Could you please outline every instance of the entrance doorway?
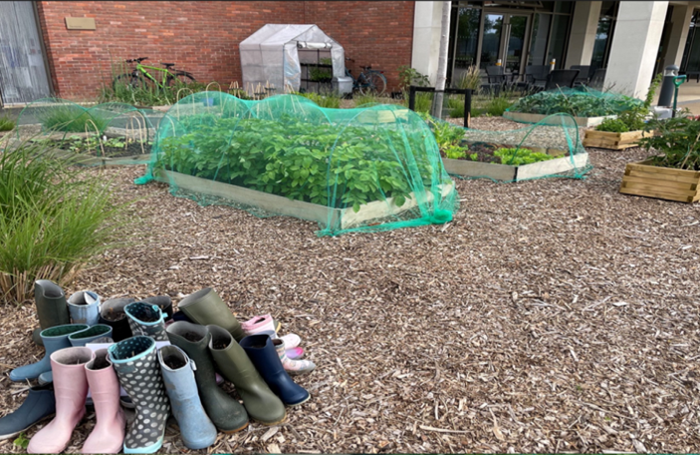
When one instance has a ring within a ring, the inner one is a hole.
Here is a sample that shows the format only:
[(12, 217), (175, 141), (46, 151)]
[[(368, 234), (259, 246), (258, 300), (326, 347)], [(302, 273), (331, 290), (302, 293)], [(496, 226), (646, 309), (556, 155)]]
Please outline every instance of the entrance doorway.
[(527, 36), (531, 15), (490, 12), (486, 11), (483, 17), (483, 39), (481, 49), (480, 68), (485, 70), (487, 66), (496, 65), (499, 59), (507, 72), (522, 73), (525, 62), (524, 58), (527, 40)]
[(35, 14), (33, 2), (25, 1), (0, 2), (0, 105), (6, 105), (27, 103), (50, 95), (50, 88), (42, 48), (42, 44)]

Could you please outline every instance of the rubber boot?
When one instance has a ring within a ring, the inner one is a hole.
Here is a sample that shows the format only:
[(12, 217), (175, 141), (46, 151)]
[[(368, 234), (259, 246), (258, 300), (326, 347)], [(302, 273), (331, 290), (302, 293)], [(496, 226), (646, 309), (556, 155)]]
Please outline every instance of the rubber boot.
[(241, 340), (240, 345), (245, 351), (260, 374), (274, 393), (278, 395), (285, 404), (289, 406), (294, 406), (299, 405), (309, 400), (310, 396), (309, 392), (297, 384), (289, 377), (282, 364), (271, 338), (267, 335), (253, 335), (248, 336)]
[(83, 331), (72, 333), (68, 338), (72, 346), (77, 347), (83, 346), (96, 340), (105, 337), (112, 337), (113, 329), (110, 325), (97, 324)]
[(145, 302), (150, 303), (157, 305), (164, 314), (165, 312), (164, 320), (167, 322), (171, 320), (173, 315), (173, 307), (171, 298), (166, 295), (161, 296), (155, 296), (146, 298), (141, 301)]
[(94, 357), (93, 351), (85, 347), (70, 347), (54, 352), (51, 356), (51, 365), (54, 378), (54, 389), (56, 404), (56, 415), (54, 419), (32, 437), (27, 448), (27, 453), (59, 453), (63, 451), (70, 441), (73, 431), (86, 412), (85, 403), (88, 390), (88, 384), (84, 368), (86, 363), (90, 362)]
[(15, 411), (1, 418), (0, 419), (0, 440), (8, 439), (15, 436), (20, 433), (25, 431), (41, 421), (55, 414), (55, 398), (54, 396), (53, 383), (35, 387), (31, 387), (26, 398), (20, 407)]
[(136, 336), (114, 344), (108, 348), (109, 358), (113, 365), (120, 383), (134, 403), (136, 417), (129, 427), (123, 446), (124, 453), (154, 453), (162, 447), (167, 420), (170, 412), (170, 406), (158, 365), (156, 354), (156, 344), (154, 338), (143, 336)]
[(208, 348), (211, 336), (206, 327), (183, 321), (176, 321), (166, 328), (166, 332), (171, 344), (180, 347), (195, 364), (195, 378), (201, 400), (206, 412), (216, 427), (224, 433), (233, 433), (244, 429), (248, 424), (248, 416), (244, 407), (236, 400), (231, 397), (216, 384), (214, 364)]
[(214, 324), (224, 328), (238, 341), (245, 336), (240, 324), (227, 305), (221, 299), (212, 288), (206, 288), (189, 295), (179, 302), (178, 306), (179, 310), (184, 312), (190, 319), (198, 324), (203, 325)]
[(203, 449), (213, 444), (217, 437), (217, 430), (205, 412), (199, 396), (193, 371), (195, 367), (193, 363), (189, 358), (178, 346), (163, 346), (157, 353), (162, 375), (170, 401), (174, 417), (177, 421), (179, 426), (182, 440), (185, 446), (193, 450)]
[(291, 336), (299, 338), (297, 335), (291, 334), (287, 335), (283, 337), (278, 337), (275, 331), (271, 330), (262, 330), (251, 334), (257, 334), (266, 335), (270, 336), (273, 340), (280, 339), (285, 341), (285, 350), (286, 356), (290, 359), (295, 360), (300, 359), (304, 357), (305, 353), (304, 349), (298, 346), (292, 348), (288, 348), (286, 341)]
[(99, 323), (111, 326), (113, 330), (112, 338), (117, 342), (133, 336), (126, 314), (124, 311), (125, 306), (136, 301), (132, 298), (119, 298), (117, 299), (110, 299), (103, 302), (100, 313)]
[(122, 450), (125, 433), (125, 416), (119, 402), (120, 385), (115, 372), (109, 359), (107, 349), (100, 349), (95, 352), (95, 358), (84, 366), (95, 410), (96, 424), (82, 447), (82, 453), (118, 453)]
[(241, 323), (241, 326), (246, 336), (257, 334), (264, 331), (266, 332), (270, 331), (273, 333), (272, 338), (283, 338), (287, 347), (290, 348), (294, 348), (300, 345), (301, 339), (297, 334), (289, 334), (282, 336), (278, 336), (277, 332), (276, 323), (270, 314), (264, 314), (266, 315), (255, 316), (249, 320)]
[(40, 327), (34, 330), (32, 335), (34, 343), (38, 345), (44, 345), (40, 335), (41, 331), (55, 326), (70, 324), (70, 320), (65, 293), (57, 284), (49, 280), (39, 280), (34, 283), (35, 300)]
[(67, 336), (73, 333), (84, 330), (89, 327), (84, 324), (68, 324), (66, 325), (56, 326), (42, 331), (41, 336), (46, 351), (45, 355), (39, 362), (17, 368), (11, 371), (9, 376), (12, 381), (20, 381), (38, 378), (41, 374), (52, 370), (50, 356), (57, 351), (71, 346)]
[(211, 336), (209, 349), (219, 370), (223, 376), (234, 384), (238, 393), (242, 398), (249, 416), (257, 421), (266, 425), (276, 425), (283, 421), (286, 415), (285, 407), (280, 398), (275, 395), (257, 371), (246, 353), (225, 329), (215, 325), (206, 326)]
[(165, 333), (164, 320), (163, 314), (158, 306), (154, 304), (142, 302), (134, 302), (126, 306), (124, 310), (127, 315), (131, 330), (134, 335), (148, 336), (157, 341), (167, 341), (167, 337)]
[(282, 364), (286, 372), (290, 375), (297, 375), (309, 373), (315, 369), (316, 365), (310, 360), (293, 360), (288, 358), (286, 352), (285, 343), (283, 339), (273, 339), (272, 341)]
[(79, 291), (79, 292), (72, 294), (68, 300), (68, 307), (72, 323), (77, 324), (77, 323), (84, 324), (91, 326), (98, 324), (99, 318), (100, 297), (95, 293), (91, 291)]

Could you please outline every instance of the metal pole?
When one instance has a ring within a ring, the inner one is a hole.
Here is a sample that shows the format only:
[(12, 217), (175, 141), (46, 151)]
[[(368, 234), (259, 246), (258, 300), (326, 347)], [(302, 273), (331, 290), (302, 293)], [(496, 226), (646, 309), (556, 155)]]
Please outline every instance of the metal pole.
[(467, 89), (465, 95), (464, 119), (464, 127), (466, 128), (470, 128), (470, 121), (471, 101), (472, 91), (471, 89)]
[(414, 86), (410, 86), (409, 91), (409, 109), (415, 111), (415, 107), (416, 87)]

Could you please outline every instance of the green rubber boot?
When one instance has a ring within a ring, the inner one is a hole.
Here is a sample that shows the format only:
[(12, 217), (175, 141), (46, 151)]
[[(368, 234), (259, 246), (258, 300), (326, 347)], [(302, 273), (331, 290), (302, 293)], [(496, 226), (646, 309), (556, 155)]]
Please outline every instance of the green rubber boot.
[(37, 312), (40, 327), (33, 331), (32, 336), (34, 343), (43, 347), (43, 342), (40, 336), (41, 331), (56, 326), (70, 324), (70, 320), (65, 292), (55, 283), (49, 280), (39, 280), (34, 283), (34, 289)]
[(187, 296), (178, 304), (178, 308), (188, 316), (193, 321), (201, 325), (215, 324), (227, 330), (233, 337), (236, 341), (240, 341), (245, 335), (240, 324), (227, 305), (212, 288), (206, 288)]
[(195, 364), (195, 380), (204, 409), (211, 420), (218, 429), (225, 433), (233, 433), (244, 429), (248, 424), (248, 416), (245, 408), (235, 399), (230, 396), (216, 384), (216, 376), (213, 360), (208, 349), (211, 336), (206, 327), (183, 321), (178, 321), (173, 323), (166, 328), (166, 333), (170, 343), (182, 349)]
[(225, 329), (215, 325), (207, 325), (211, 338), (209, 349), (219, 370), (225, 378), (234, 384), (238, 393), (242, 398), (249, 416), (259, 422), (266, 425), (277, 425), (285, 419), (286, 413), (284, 404), (280, 399), (269, 387), (260, 375), (246, 353)]

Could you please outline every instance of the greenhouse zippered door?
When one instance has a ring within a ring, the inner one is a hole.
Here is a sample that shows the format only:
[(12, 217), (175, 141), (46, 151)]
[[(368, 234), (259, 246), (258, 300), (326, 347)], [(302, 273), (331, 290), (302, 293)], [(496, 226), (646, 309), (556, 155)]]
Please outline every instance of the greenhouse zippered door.
[(0, 104), (5, 106), (28, 103), (38, 99), (50, 96), (50, 87), (42, 48), (42, 44), (33, 3), (29, 1), (0, 1)]

